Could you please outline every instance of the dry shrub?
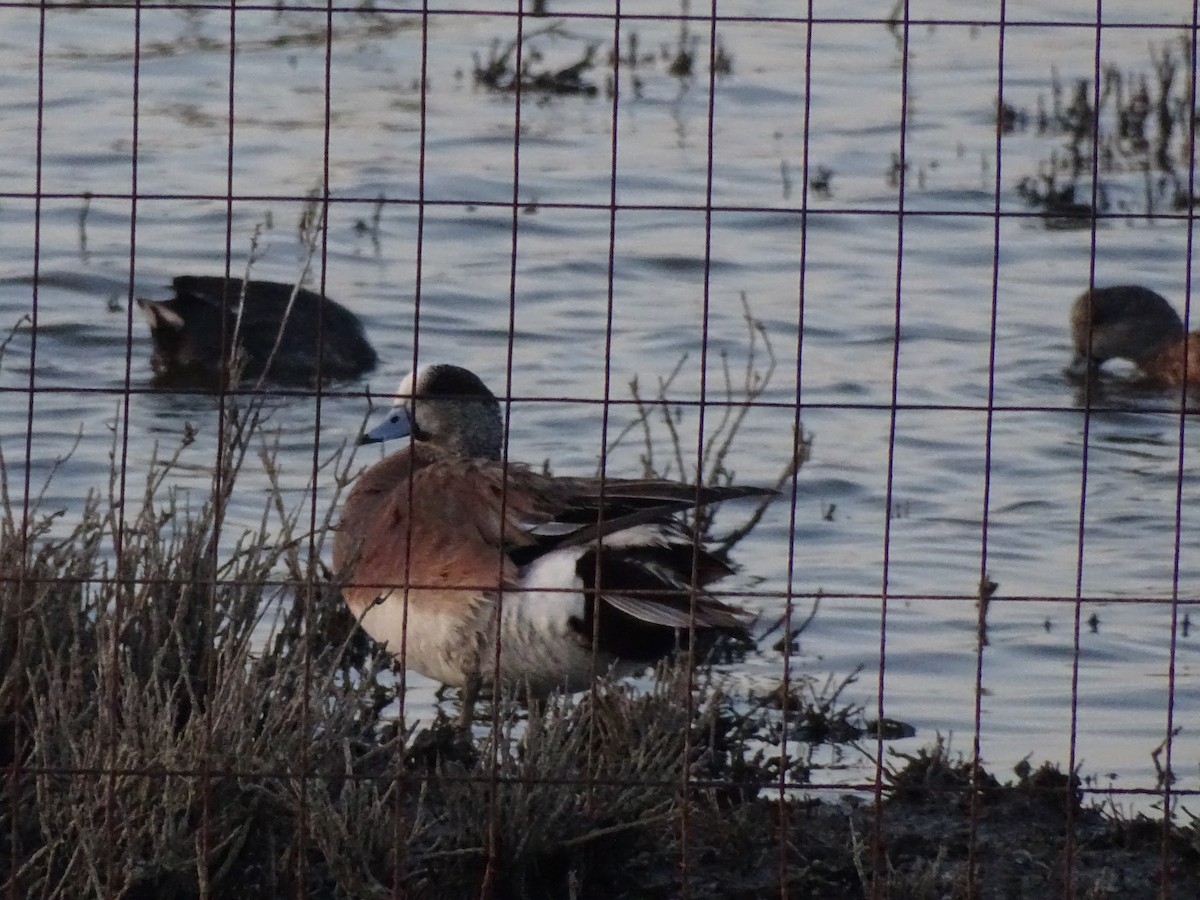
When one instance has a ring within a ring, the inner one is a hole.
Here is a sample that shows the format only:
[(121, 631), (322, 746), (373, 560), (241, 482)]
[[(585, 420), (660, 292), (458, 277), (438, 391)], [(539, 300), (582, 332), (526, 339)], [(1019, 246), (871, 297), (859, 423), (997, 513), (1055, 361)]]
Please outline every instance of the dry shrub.
[(379, 665), (329, 637), (338, 630), (349, 633), (335, 585), (321, 574), (317, 554), (303, 555), (310, 542), (295, 534), (297, 516), (264, 514), (257, 528), (232, 536), (223, 513), (261, 419), (253, 409), (229, 417), (230, 440), (214, 477), (212, 490), (199, 506), (189, 505), (163, 481), (192, 438), (187, 434), (173, 457), (152, 464), (140, 504), (121, 502), (116, 468), (107, 490), (89, 495), (74, 525), (64, 528), (61, 514), (13, 500), (7, 466), (0, 462), (0, 648), (0, 757), (7, 774), (0, 826), (14, 852), (0, 855), (0, 882), (21, 896), (238, 896), (290, 890), (304, 852), (303, 781), (344, 768), (346, 758), (364, 760), (390, 753), (378, 716), (386, 702), (373, 677)]

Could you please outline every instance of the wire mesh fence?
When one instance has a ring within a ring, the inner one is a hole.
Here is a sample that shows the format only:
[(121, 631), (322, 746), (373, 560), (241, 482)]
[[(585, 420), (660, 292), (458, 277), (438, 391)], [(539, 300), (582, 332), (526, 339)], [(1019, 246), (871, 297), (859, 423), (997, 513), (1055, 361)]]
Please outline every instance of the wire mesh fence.
[(0, 488), (0, 835), (0, 884), (6, 897), (279, 896), (349, 897), (1192, 896), (1199, 888), (1197, 693), (1194, 404), (1200, 364), (1191, 330), (1198, 11), (1170, 1), (1117, 4), (757, 1), (373, 3), (0, 2), (4, 128), (0, 133)]

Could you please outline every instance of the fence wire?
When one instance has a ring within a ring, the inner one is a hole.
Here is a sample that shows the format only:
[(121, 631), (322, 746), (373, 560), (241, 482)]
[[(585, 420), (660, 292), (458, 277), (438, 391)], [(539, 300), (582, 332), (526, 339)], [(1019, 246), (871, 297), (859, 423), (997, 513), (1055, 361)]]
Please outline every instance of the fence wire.
[[(1195, 190), (1197, 7), (1071, 3), (864, 3), (859, 10), (811, 0), (413, 4), (0, 2), (6, 128), (0, 138), (1, 266), (0, 601), (0, 887), (13, 897), (323, 897), (1194, 896), (1200, 745), (1190, 724), (1197, 702), (1194, 400), (1200, 362), (1190, 330)], [(456, 374), (440, 407), (429, 366), (469, 368), (496, 397), (497, 448), (450, 462), (434, 488), (394, 461), (438, 440), (439, 411), (480, 397)], [(412, 432), (383, 450), (355, 445), (404, 403)], [(538, 690), (546, 670), (572, 690)]]

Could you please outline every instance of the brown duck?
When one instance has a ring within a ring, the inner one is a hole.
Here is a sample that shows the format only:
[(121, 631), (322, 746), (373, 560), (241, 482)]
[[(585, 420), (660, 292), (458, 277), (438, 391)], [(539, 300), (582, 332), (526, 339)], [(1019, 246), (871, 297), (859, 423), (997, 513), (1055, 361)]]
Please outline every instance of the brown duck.
[(1200, 385), (1200, 333), (1188, 334), (1178, 313), (1160, 294), (1141, 286), (1123, 285), (1087, 290), (1073, 304), (1070, 316), (1071, 331), (1076, 355), (1071, 369), (1075, 371), (1095, 371), (1108, 359), (1125, 359), (1137, 365), (1146, 380), (1166, 386)]
[(594, 673), (628, 674), (664, 657), (689, 640), (724, 633), (746, 635), (747, 613), (712, 597), (708, 585), (733, 571), (727, 562), (701, 544), (676, 518), (681, 511), (736, 498), (774, 493), (758, 487), (703, 488), (670, 481), (553, 477), (501, 459), (503, 431), (500, 403), (476, 375), (458, 366), (435, 364), (404, 379), (387, 419), (363, 437), (362, 443), (409, 437), (412, 443), (362, 472), (346, 500), (334, 546), (334, 564), (346, 579), (343, 598), (370, 635), (387, 646), (401, 664), (443, 683), (472, 690), (483, 682), (517, 686), (535, 696), (585, 689)]

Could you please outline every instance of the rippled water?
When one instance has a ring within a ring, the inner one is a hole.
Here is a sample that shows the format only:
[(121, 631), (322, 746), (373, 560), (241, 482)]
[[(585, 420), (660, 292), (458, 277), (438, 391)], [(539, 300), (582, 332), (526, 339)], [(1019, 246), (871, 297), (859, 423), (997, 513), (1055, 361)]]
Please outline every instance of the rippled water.
[[(864, 669), (852, 692), (875, 713), (883, 652), (883, 712), (919, 729), (901, 750), (928, 744), (938, 730), (968, 751), (975, 725), (977, 626), (974, 597), (983, 567), (998, 584), (982, 659), (981, 750), (998, 771), (1026, 756), (1068, 761), (1073, 673), (1078, 663), (1077, 760), (1116, 788), (1154, 788), (1153, 750), (1165, 739), (1173, 665), (1176, 786), (1200, 788), (1200, 652), (1195, 635), (1172, 622), (1195, 612), (1200, 583), (1196, 546), (1199, 437), (1165, 397), (1108, 384), (1104, 409), (1084, 420), (1076, 387), (1065, 378), (1067, 306), (1089, 279), (1090, 232), (1051, 230), (1024, 214), (994, 220), (998, 28), (970, 23), (913, 24), (908, 39), (903, 228), (892, 161), (901, 144), (903, 33), (875, 21), (817, 21), (812, 32), (808, 160), (833, 172), (828, 192), (813, 191), (804, 205), (806, 24), (762, 19), (795, 15), (800, 3), (721, 3), (720, 43), (733, 67), (716, 81), (709, 156), (708, 23), (691, 20), (685, 40), (702, 58), (695, 79), (671, 78), (660, 55), (680, 42), (680, 22), (631, 17), (620, 28), (656, 60), (622, 64), (614, 168), (613, 103), (600, 66), (595, 97), (522, 97), (518, 158), (514, 158), (515, 98), (474, 87), (471, 56), (513, 39), (517, 20), (435, 3), (425, 32), (414, 13), (335, 13), (330, 34), (325, 10), (53, 9), (0, 7), (0, 325), (30, 312), (37, 275), (37, 331), (21, 326), (0, 372), (3, 452), (18, 472), (30, 429), (34, 488), (79, 438), (47, 492), (46, 504), (71, 508), (108, 478), (113, 421), (127, 407), (127, 467), (139, 484), (156, 442), (173, 447), (188, 421), (201, 431), (178, 478), (199, 488), (213, 453), (217, 400), (150, 390), (148, 332), (130, 309), (130, 277), (138, 295), (162, 296), (172, 274), (243, 272), (258, 229), (254, 275), (292, 281), (306, 261), (297, 226), (310, 194), (329, 178), (328, 232), (313, 265), (327, 292), (361, 314), (384, 361), (368, 386), (386, 392), (418, 359), (461, 361), (501, 388), (511, 359), (513, 457), (591, 472), (603, 440), (602, 399), (628, 401), (631, 377), (651, 386), (685, 356), (671, 398), (699, 401), (707, 308), (707, 399), (722, 398), (720, 352), (741, 366), (747, 344), (740, 294), (764, 323), (779, 361), (764, 407), (752, 411), (730, 462), (742, 481), (771, 481), (789, 455), (796, 398), (815, 452), (801, 473), (792, 539), (789, 503), (778, 503), (739, 554), (766, 614), (778, 612), (789, 589), (802, 610), (825, 597), (792, 665), (815, 676)], [(1032, 110), (1055, 68), (1064, 80), (1091, 77), (1095, 63), (1094, 3), (1009, 3), (1004, 52), (1004, 99)], [(1105, 222), (1096, 234), (1096, 282), (1144, 282), (1181, 304), (1188, 275), (1188, 221), (1178, 219)], [(295, 397), (277, 403), (285, 482), (299, 493), (311, 468), (316, 401)], [(999, 207), (1027, 214), (1014, 186), (1048, 156), (1054, 141), (1026, 130), (1005, 138)], [(613, 21), (584, 16), (536, 39), (548, 65), (568, 65), (593, 41), (607, 56)], [(365, 414), (364, 382), (325, 396), (319, 410), (323, 453), (354, 434)], [(1174, 40), (1175, 30), (1105, 28), (1104, 59), (1147, 73), (1150, 43)], [(1108, 23), (1182, 24), (1179, 3), (1162, 0), (1104, 14)], [(770, 650), (741, 673), (749, 683), (768, 684), (783, 668)], [(912, 3), (913, 18), (962, 18), (960, 4)], [(615, 451), (609, 472), (637, 472), (638, 445)], [(886, 18), (891, 2), (855, 4), (855, 17)], [(639, 4), (638, 16), (678, 15), (679, 3)], [(263, 494), (245, 491), (238, 514), (256, 520)], [(624, 403), (611, 408), (610, 439), (633, 415)], [(695, 446), (695, 407), (684, 410), (684, 446)], [(411, 704), (431, 703), (431, 686), (418, 681)], [(841, 4), (823, 2), (815, 16), (845, 16)], [(1085, 435), (1088, 467), (1080, 560)], [(550, 2), (557, 13), (593, 7)], [(428, 91), (420, 94), (424, 40)], [(476, 4), (501, 14), (511, 3)]]

